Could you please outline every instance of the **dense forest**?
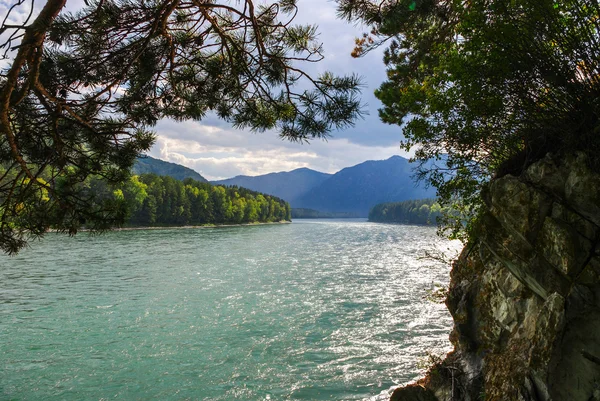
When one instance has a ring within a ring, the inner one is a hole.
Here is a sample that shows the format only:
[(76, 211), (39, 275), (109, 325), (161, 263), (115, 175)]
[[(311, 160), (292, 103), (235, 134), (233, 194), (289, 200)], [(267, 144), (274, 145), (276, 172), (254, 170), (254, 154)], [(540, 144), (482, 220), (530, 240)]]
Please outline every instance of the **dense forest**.
[(410, 200), (401, 202), (389, 203), (382, 203), (375, 206), (370, 210), (368, 220), (374, 222), (384, 222), (410, 224), (435, 225), (438, 217), (442, 215), (442, 209), (439, 203), (433, 199), (422, 199), (420, 200)]
[(279, 198), (258, 193), (244, 188), (233, 186), (228, 187), (216, 186), (191, 179), (180, 181), (168, 176), (160, 176), (153, 174), (144, 174), (139, 176), (133, 176), (125, 185), (114, 191), (114, 196), (126, 205), (127, 215), (126, 226), (173, 226), (215, 224), (236, 224), (243, 223), (287, 221), (291, 220), (291, 210), (289, 204)]

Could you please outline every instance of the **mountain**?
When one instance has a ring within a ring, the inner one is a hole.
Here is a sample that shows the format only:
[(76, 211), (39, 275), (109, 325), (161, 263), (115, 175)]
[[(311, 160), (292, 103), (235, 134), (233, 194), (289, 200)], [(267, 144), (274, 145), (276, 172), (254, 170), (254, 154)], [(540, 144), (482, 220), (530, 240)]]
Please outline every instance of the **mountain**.
[(178, 180), (183, 180), (186, 178), (190, 178), (202, 182), (208, 182), (205, 178), (195, 171), (189, 168), (177, 164), (164, 161), (147, 156), (142, 156), (137, 159), (132, 172), (137, 175), (151, 173), (158, 175), (164, 175), (172, 177)]
[(305, 168), (298, 169), (288, 172), (272, 173), (260, 176), (237, 176), (233, 178), (212, 182), (219, 185), (234, 185), (277, 196), (288, 201), (293, 208), (313, 209), (320, 212), (329, 213), (344, 213), (366, 217), (371, 207), (380, 203), (429, 198), (435, 197), (435, 190), (431, 188), (426, 188), (422, 185), (416, 185), (413, 177), (413, 165), (406, 159), (399, 156), (394, 156), (389, 159), (378, 161), (367, 161), (352, 167), (346, 168), (333, 175), (319, 172)]
[(301, 196), (312, 188), (321, 184), (325, 181), (329, 179), (332, 175), (305, 168), (301, 168), (288, 172), (271, 173), (259, 176), (238, 176), (228, 179), (211, 182), (217, 185), (235, 185), (279, 197), (290, 202)]
[[(406, 158), (394, 156), (386, 160), (369, 161), (344, 169), (333, 175), (320, 172), (306, 168), (302, 168), (287, 172), (272, 173), (259, 176), (237, 176), (229, 179), (213, 181), (212, 184), (230, 186), (234, 185), (281, 198), (288, 201), (294, 209), (310, 209), (327, 214), (342, 214), (366, 217), (372, 207), (379, 203), (396, 202), (418, 199), (432, 198), (436, 196), (434, 188), (425, 188), (422, 184), (416, 185), (412, 175), (414, 166)], [(159, 175), (167, 175), (179, 180), (183, 180), (188, 177), (201, 182), (209, 182), (194, 170), (177, 164), (156, 159), (149, 156), (139, 157), (133, 169), (134, 174), (153, 173)]]
[(314, 209), (323, 212), (340, 212), (355, 213), (361, 216), (367, 216), (370, 208), (379, 203), (390, 202), (396, 202), (413, 199), (433, 198), (436, 194), (435, 189), (416, 184), (412, 176), (414, 166), (406, 159), (399, 156), (394, 156), (386, 160), (378, 161), (368, 161), (342, 170), (297, 198), (289, 199), (292, 207)]

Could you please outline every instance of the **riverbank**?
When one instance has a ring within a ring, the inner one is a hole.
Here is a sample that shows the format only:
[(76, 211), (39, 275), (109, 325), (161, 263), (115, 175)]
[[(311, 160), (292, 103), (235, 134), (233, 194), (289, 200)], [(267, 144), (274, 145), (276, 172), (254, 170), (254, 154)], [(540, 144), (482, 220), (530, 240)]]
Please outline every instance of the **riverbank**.
[[(125, 227), (113, 228), (109, 231), (124, 231), (147, 230), (157, 230), (188, 229), (211, 228), (241, 227), (246, 226), (272, 225), (285, 224), (291, 224), (291, 221), (279, 221), (275, 222), (257, 222), (251, 223), (229, 224), (216, 224), (196, 225), (174, 226), (147, 226)], [(82, 229), (77, 232), (89, 232), (92, 230), (86, 229)], [(47, 232), (59, 232), (59, 230), (52, 229)]]

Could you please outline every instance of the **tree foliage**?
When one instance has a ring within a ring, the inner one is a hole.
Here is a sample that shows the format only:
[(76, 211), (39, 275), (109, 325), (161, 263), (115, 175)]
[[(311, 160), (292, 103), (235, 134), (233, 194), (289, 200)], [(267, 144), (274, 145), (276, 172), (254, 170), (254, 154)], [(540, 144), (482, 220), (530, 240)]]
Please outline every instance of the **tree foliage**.
[(437, 221), (442, 215), (442, 209), (440, 204), (434, 199), (422, 199), (420, 200), (410, 200), (401, 202), (383, 203), (375, 205), (369, 212), (368, 220), (374, 222), (396, 223), (407, 224), (430, 225), (435, 225)]
[(561, 154), (574, 151), (583, 151), (597, 161), (600, 148), (598, 129), (600, 77), (600, 4), (595, 0), (398, 0), (368, 1), (338, 0), (340, 15), (347, 19), (365, 21), (373, 30), (358, 40), (354, 55), (359, 56), (378, 46), (386, 46), (384, 60), (387, 67), (387, 79), (375, 93), (384, 105), (379, 114), (384, 122), (402, 125), (404, 137), (402, 146), (415, 151), (415, 160), (435, 159), (434, 168), (421, 168), (419, 175), (437, 187), (441, 201), (464, 213), (452, 226), (455, 234), (463, 229), (463, 219), (477, 214), (481, 186), (495, 175), (520, 172), (526, 166), (550, 152)]
[[(126, 210), (126, 226), (176, 226), (218, 224), (238, 224), (245, 223), (291, 221), (291, 209), (288, 203), (279, 198), (263, 194), (243, 188), (234, 186), (229, 187), (217, 186), (191, 179), (180, 181), (168, 176), (160, 176), (152, 174), (144, 174), (140, 176), (134, 176), (112, 193), (115, 200), (123, 202)], [(99, 185), (106, 185), (103, 181), (99, 181)]]
[(33, 12), (25, 22), (12, 22), (14, 11), (29, 5), (24, 0), (16, 0), (3, 22), (0, 33), (5, 41), (0, 47), (9, 59), (8, 67), (0, 72), (0, 246), (6, 252), (15, 252), (26, 244), (27, 237), (41, 235), (51, 226), (74, 234), (83, 223), (90, 229), (104, 229), (122, 222), (123, 215), (110, 203), (97, 203), (85, 184), (88, 177), (97, 176), (114, 183), (124, 182), (137, 155), (151, 146), (154, 138), (151, 128), (161, 118), (200, 120), (210, 111), (237, 127), (260, 131), (276, 129), (283, 138), (296, 141), (325, 137), (334, 129), (350, 125), (361, 113), (357, 95), (359, 80), (355, 76), (339, 77), (326, 73), (319, 77), (311, 77), (300, 68), (323, 58), (314, 26), (295, 26), (296, 0), (284, 0), (257, 5), (254, 0), (91, 0), (83, 10), (73, 13), (61, 12), (66, 0), (48, 0), (36, 17)]

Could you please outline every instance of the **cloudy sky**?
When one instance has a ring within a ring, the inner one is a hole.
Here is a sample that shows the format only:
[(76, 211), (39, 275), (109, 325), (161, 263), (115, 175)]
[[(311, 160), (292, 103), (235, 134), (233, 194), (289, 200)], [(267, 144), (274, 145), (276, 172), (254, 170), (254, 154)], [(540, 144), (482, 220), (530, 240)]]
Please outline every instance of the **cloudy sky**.
[(281, 140), (275, 132), (254, 133), (236, 130), (215, 118), (208, 118), (200, 122), (187, 122), (161, 121), (156, 128), (158, 139), (148, 155), (184, 165), (197, 171), (208, 179), (228, 178), (237, 175), (257, 175), (306, 167), (325, 172), (332, 173), (367, 160), (380, 160), (396, 155), (407, 156), (398, 146), (401, 138), (400, 127), (380, 123), (376, 111), (381, 105), (372, 93), (386, 77), (381, 51), (372, 53), (361, 59), (354, 59), (350, 55), (354, 45), (354, 39), (362, 34), (363, 29), (340, 20), (336, 18), (335, 3), (325, 0), (299, 0), (298, 22), (319, 25), (320, 39), (324, 46), (325, 59), (316, 66), (316, 71), (331, 71), (339, 75), (356, 73), (363, 77), (365, 85), (362, 98), (369, 113), (352, 128), (335, 132), (328, 141), (315, 140), (308, 144), (299, 144)]
[[(363, 79), (364, 85), (362, 99), (368, 114), (352, 128), (334, 132), (327, 141), (315, 140), (308, 144), (291, 143), (280, 139), (277, 132), (254, 133), (247, 131), (236, 130), (213, 116), (200, 121), (177, 122), (168, 120), (160, 121), (156, 127), (157, 141), (149, 153), (153, 157), (185, 165), (197, 171), (208, 179), (228, 178), (237, 175), (257, 175), (306, 167), (325, 172), (332, 173), (367, 160), (381, 160), (396, 155), (407, 156), (399, 147), (401, 136), (400, 127), (387, 125), (380, 122), (377, 113), (380, 103), (372, 94), (385, 78), (385, 70), (382, 60), (382, 51), (375, 51), (360, 59), (355, 59), (349, 56), (354, 46), (354, 39), (362, 34), (365, 28), (349, 24), (336, 18), (335, 3), (329, 0), (298, 0), (299, 12), (296, 22), (319, 25), (319, 40), (323, 43), (325, 59), (316, 65), (309, 66), (304, 69), (314, 75), (326, 71), (331, 71), (338, 75), (359, 74)], [(0, 0), (0, 15), (5, 15), (13, 0)], [(83, 0), (67, 0), (67, 9), (77, 9), (83, 4)], [(23, 15), (29, 10), (22, 9)]]

